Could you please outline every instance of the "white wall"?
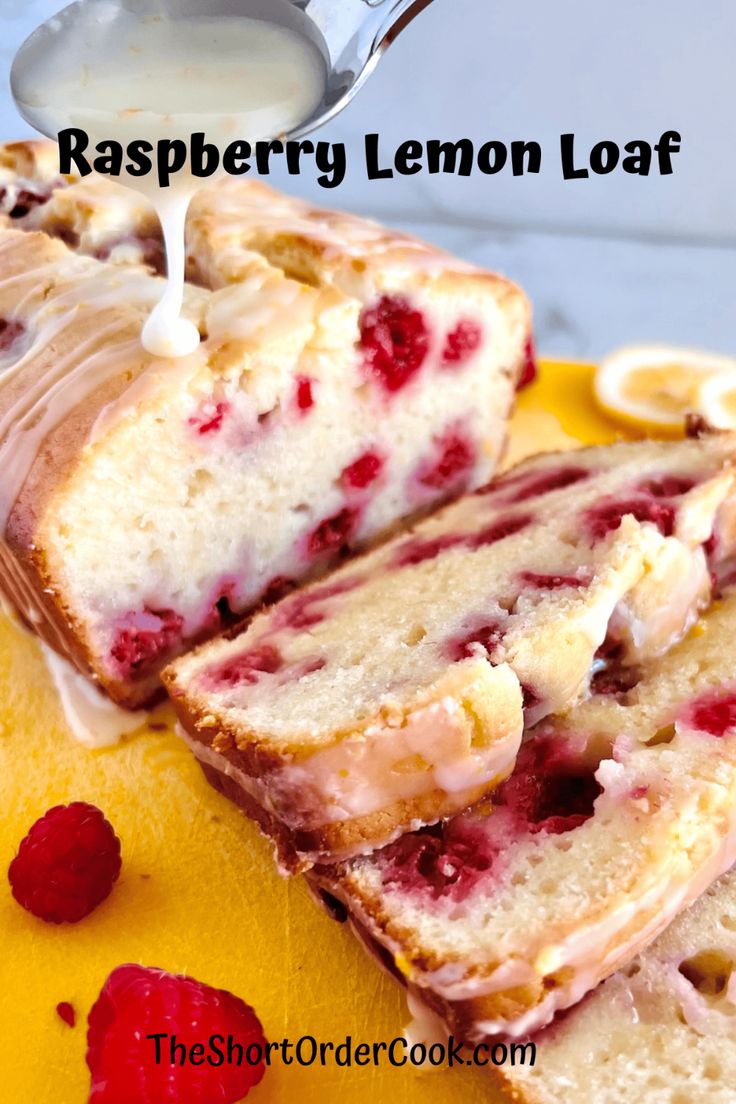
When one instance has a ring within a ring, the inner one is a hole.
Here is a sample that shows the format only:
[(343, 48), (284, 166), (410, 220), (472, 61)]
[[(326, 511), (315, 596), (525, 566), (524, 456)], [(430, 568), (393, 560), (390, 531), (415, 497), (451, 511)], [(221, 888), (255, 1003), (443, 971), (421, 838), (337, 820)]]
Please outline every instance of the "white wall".
[[(520, 179), (506, 175), (466, 180), (424, 176), (366, 186), (358, 173), (341, 192), (341, 200), (350, 204), (366, 203), (377, 210), (480, 219), (495, 223), (607, 229), (736, 240), (735, 129), (731, 123), (736, 87), (733, 53), (736, 36), (736, 4), (729, 0), (616, 0), (615, 4), (575, 0), (515, 0), (510, 4), (485, 0), (436, 0), (398, 40), (358, 99), (330, 129), (330, 136), (354, 143), (365, 130), (379, 130), (387, 146), (411, 137), (529, 138), (539, 140), (550, 157), (539, 176)], [(556, 161), (559, 133), (574, 131), (582, 144), (609, 137), (622, 143), (639, 136), (654, 139), (667, 129), (681, 130), (684, 144), (672, 178), (614, 176), (562, 182)]]

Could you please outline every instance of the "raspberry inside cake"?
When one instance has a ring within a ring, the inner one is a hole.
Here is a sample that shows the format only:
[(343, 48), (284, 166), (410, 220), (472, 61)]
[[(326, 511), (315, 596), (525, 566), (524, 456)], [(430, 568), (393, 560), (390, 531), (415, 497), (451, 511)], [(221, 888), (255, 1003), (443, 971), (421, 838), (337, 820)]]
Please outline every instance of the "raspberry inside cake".
[(527, 734), (512, 774), (484, 804), (442, 824), (407, 834), (380, 851), (335, 868), (315, 869), (314, 883), (346, 906), (365, 942), (391, 959), (414, 994), (442, 1015), (458, 1036), (471, 1040), (504, 1034), (523, 1036), (540, 1028), (628, 961), (736, 860), (736, 690), (731, 651), (736, 624), (736, 591), (730, 589), (689, 636), (667, 655), (644, 666), (640, 679), (627, 691), (598, 693), (557, 721), (543, 723)]
[[(201, 346), (192, 356), (173, 362), (150, 357), (139, 345), (143, 321), (163, 290), (153, 264), (150, 210), (110, 182), (59, 180), (49, 173), (52, 145), (28, 143), (2, 149), (0, 180), (5, 183), (5, 229), (0, 230), (0, 519), (3, 589), (28, 623), (122, 704), (135, 708), (156, 694), (163, 664), (260, 603), (285, 592), (396, 526), (488, 480), (499, 458), (514, 390), (528, 358), (529, 307), (515, 286), (370, 222), (314, 209), (260, 185), (231, 181), (205, 189), (193, 204), (188, 233), (189, 275), (184, 313), (200, 328)], [(34, 185), (35, 201), (21, 204), (17, 196)]]
[(415, 826), (459, 811), (493, 788), (511, 769), (524, 727), (568, 708), (611, 668), (637, 664), (665, 651), (681, 636), (710, 596), (712, 570), (733, 549), (733, 439), (728, 436), (673, 444), (629, 444), (537, 457), (332, 575), (327, 582), (297, 592), (253, 619), (240, 634), (215, 641), (174, 664), (164, 675), (195, 753), (210, 770), (228, 776), (227, 787), (275, 839), (283, 865), (294, 868), (366, 851)]

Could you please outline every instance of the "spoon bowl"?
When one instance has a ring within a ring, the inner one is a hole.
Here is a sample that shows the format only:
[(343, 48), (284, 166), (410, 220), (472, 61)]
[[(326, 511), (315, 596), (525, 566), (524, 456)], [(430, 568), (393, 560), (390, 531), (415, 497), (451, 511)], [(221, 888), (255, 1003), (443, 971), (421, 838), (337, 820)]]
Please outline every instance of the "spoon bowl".
[(284, 26), (311, 40), (324, 60), (326, 77), (322, 97), (306, 118), (290, 129), (284, 137), (291, 139), (305, 136), (336, 116), (353, 98), (373, 71), (385, 51), (401, 32), (432, 0), (77, 0), (39, 26), (21, 46), (14, 59), (10, 77), (11, 91), (21, 115), (36, 129), (50, 137), (56, 137), (47, 112), (27, 95), (25, 77), (28, 72), (53, 63), (65, 38), (80, 39), (91, 57), (100, 56), (106, 36), (114, 35), (116, 17), (162, 17), (173, 22), (179, 19), (248, 17)]

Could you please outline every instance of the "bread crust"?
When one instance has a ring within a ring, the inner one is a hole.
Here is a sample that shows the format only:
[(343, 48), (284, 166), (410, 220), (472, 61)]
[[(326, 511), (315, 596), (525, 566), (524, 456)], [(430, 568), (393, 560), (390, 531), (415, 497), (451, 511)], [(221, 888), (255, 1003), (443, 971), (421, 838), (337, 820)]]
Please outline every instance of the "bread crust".
[[(204, 702), (199, 709), (192, 699), (172, 689), (173, 669), (168, 667), (163, 676), (183, 728), (210, 781), (239, 803), (274, 841), (280, 865), (294, 873), (311, 865), (361, 854), (391, 840), (411, 826), (430, 823), (459, 812), (481, 799), (488, 787), (488, 781), (451, 792), (434, 787), (411, 798), (387, 802), (375, 811), (354, 817), (311, 825), (305, 820), (288, 826), (273, 806), (273, 795), (278, 792), (278, 776), (286, 764), (309, 757), (305, 749), (295, 743), (293, 752), (258, 739), (240, 739), (210, 713)], [(491, 668), (481, 661), (478, 672), (471, 670), (458, 676), (464, 688), (455, 687), (455, 697), (466, 702), (462, 716), (468, 744), (472, 746), (477, 730), (493, 718), (498, 727), (499, 744), (503, 733), (510, 732), (495, 782), (500, 782), (510, 773), (521, 732), (521, 694), (509, 671), (506, 679), (501, 668)], [(433, 688), (403, 719), (404, 726), (430, 705), (440, 703), (449, 689), (442, 685)], [(360, 728), (333, 735), (335, 745), (352, 738), (360, 740), (381, 718), (375, 717), (365, 720)], [(252, 812), (257, 805), (261, 811), (256, 815)], [(229, 767), (238, 780), (228, 774)]]
[[(377, 814), (356, 821), (330, 825), (321, 830), (292, 832), (277, 818), (271, 814), (242, 787), (222, 770), (200, 760), (200, 766), (208, 782), (218, 791), (239, 807), (252, 820), (258, 825), (265, 837), (273, 843), (278, 867), (282, 873), (292, 875), (312, 870), (312, 862), (304, 856), (329, 855), (344, 852), (358, 853), (368, 840), (368, 848), (377, 836), (390, 838), (403, 829), (407, 822), (414, 820), (430, 823), (436, 818), (435, 811), (439, 795), (434, 792), (412, 802), (397, 803)], [(477, 792), (470, 792), (471, 803), (482, 795), (482, 788)], [(458, 810), (469, 799), (463, 793)]]

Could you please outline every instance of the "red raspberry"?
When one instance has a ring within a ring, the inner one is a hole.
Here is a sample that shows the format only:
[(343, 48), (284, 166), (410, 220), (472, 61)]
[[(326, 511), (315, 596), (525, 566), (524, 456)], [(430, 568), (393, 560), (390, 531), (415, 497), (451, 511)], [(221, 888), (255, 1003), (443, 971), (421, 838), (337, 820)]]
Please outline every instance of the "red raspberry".
[(358, 510), (346, 507), (334, 516), (324, 519), (310, 534), (307, 541), (307, 553), (310, 558), (316, 558), (328, 554), (332, 555), (347, 548), (356, 530), (360, 515)]
[(675, 527), (676, 511), (674, 506), (656, 499), (634, 498), (617, 500), (612, 496), (587, 510), (586, 522), (589, 533), (593, 540), (600, 540), (619, 528), (625, 515), (630, 514), (641, 523), (652, 522), (665, 537), (672, 536)]
[(673, 474), (667, 474), (662, 476), (645, 479), (637, 486), (637, 491), (658, 498), (665, 498), (676, 497), (686, 494), (696, 486), (696, 480), (688, 476)]
[(423, 365), (429, 350), (429, 332), (423, 314), (412, 308), (408, 300), (400, 295), (384, 295), (374, 307), (364, 310), (360, 319), (360, 344), (365, 354), (365, 364), (370, 374), (380, 380), (389, 393), (400, 391)]
[(721, 737), (736, 730), (736, 695), (730, 690), (719, 688), (714, 691), (707, 693), (690, 704), (682, 713), (680, 719), (689, 727), (697, 731), (705, 732), (715, 737)]
[(454, 548), (464, 544), (464, 537), (458, 534), (447, 534), (437, 538), (425, 540), (418, 538), (412, 538), (403, 542), (399, 545), (393, 558), (393, 566), (399, 567), (412, 566), (434, 559), (448, 549)]
[(37, 192), (26, 189), (18, 190), (14, 205), (9, 212), (9, 218), (14, 219), (23, 218), (38, 206), (45, 204), (50, 198), (51, 194), (51, 190)]
[(422, 465), (419, 481), (423, 486), (438, 490), (465, 480), (470, 470), (476, 462), (476, 454), (473, 446), (462, 434), (449, 430), (443, 437), (437, 440), (439, 455), (426, 466)]
[[(189, 977), (137, 965), (123, 965), (112, 971), (89, 1015), (86, 1060), (92, 1076), (89, 1104), (230, 1104), (241, 1101), (262, 1078), (265, 1071), (263, 1058), (266, 1042), (261, 1025), (252, 1008), (233, 994), (209, 986)], [(189, 1056), (194, 1045), (205, 1046), (197, 1052), (196, 1064), (188, 1060), (180, 1064), (181, 1048), (176, 1053), (176, 1063), (171, 1063), (170, 1045), (173, 1034)], [(218, 1044), (224, 1059), (218, 1066), (207, 1061), (206, 1054), (216, 1062), (218, 1056), (208, 1045), (213, 1036), (219, 1036)], [(157, 1041), (147, 1036), (166, 1034), (158, 1041), (160, 1062), (156, 1062)], [(242, 1063), (238, 1064), (237, 1044), (242, 1048)], [(228, 1038), (232, 1041), (228, 1060)], [(259, 1059), (254, 1065), (248, 1059)]]
[[(545, 471), (533, 472), (528, 475), (524, 473), (506, 480), (502, 478), (496, 486), (500, 490), (507, 484), (511, 489), (509, 495), (504, 497), (507, 502), (520, 502), (572, 486), (590, 477), (592, 473), (582, 467), (574, 466), (566, 466)], [(492, 484), (488, 490), (497, 489)]]
[(368, 450), (343, 470), (340, 479), (342, 485), (348, 490), (363, 490), (375, 481), (381, 473), (384, 463), (383, 458), (374, 450)]
[(14, 320), (0, 319), (0, 351), (4, 352), (9, 350), (13, 346), (16, 341), (25, 331), (23, 324)]
[(386, 886), (396, 886), (407, 892), (456, 901), (464, 900), (480, 880), (487, 886), (491, 883), (505, 841), (497, 841), (474, 820), (459, 816), (402, 836), (382, 851), (383, 881)]
[(265, 643), (221, 663), (214, 663), (204, 674), (203, 679), (208, 688), (218, 690), (235, 687), (242, 683), (253, 684), (258, 682), (261, 674), (273, 674), (280, 670), (283, 665), (283, 659), (277, 648)]
[(213, 398), (205, 400), (201, 403), (194, 414), (189, 417), (188, 423), (200, 436), (219, 432), (222, 427), (223, 421), (230, 411), (230, 404), (226, 401), (217, 401)]
[(557, 574), (539, 573), (528, 571), (521, 571), (518, 576), (519, 581), (522, 585), (542, 590), (555, 590), (569, 587), (582, 588), (590, 587), (592, 580), (592, 574), (585, 572), (577, 574)]
[(467, 361), (480, 347), (482, 339), (482, 331), (478, 324), (470, 320), (461, 320), (452, 331), (448, 333), (442, 355), (441, 362), (443, 366), (459, 365)]
[(285, 627), (298, 630), (309, 628), (324, 621), (327, 615), (326, 611), (314, 607), (349, 592), (360, 586), (362, 581), (361, 576), (352, 576), (337, 582), (294, 594), (275, 611), (274, 620), (278, 628)]
[(472, 536), (470, 540), (470, 546), (475, 549), (490, 545), (514, 535), (531, 525), (533, 520), (532, 515), (522, 514), (502, 516), (485, 528)]
[(489, 657), (503, 640), (505, 633), (505, 628), (500, 622), (492, 621), (450, 640), (446, 651), (453, 662), (474, 657), (479, 654), (473, 646), (482, 645)]
[(132, 680), (142, 677), (178, 645), (181, 640), (184, 619), (172, 609), (152, 609), (146, 606), (142, 612), (131, 611), (122, 618), (117, 628), (111, 649), (111, 655), (121, 679)]
[(314, 404), (313, 387), (313, 381), (310, 377), (304, 376), (299, 376), (296, 378), (295, 399), (296, 410), (302, 415), (306, 414), (310, 410)]
[(62, 1001), (57, 1004), (56, 1009), (57, 1014), (62, 1021), (70, 1027), (73, 1028), (76, 1023), (76, 1013), (74, 1007), (70, 1002)]
[(543, 738), (533, 738), (521, 746), (513, 773), (496, 791), (494, 798), (496, 804), (511, 809), (516, 816), (519, 829), (535, 834), (542, 832), (552, 835), (562, 834), (580, 826), (594, 815), (594, 803), (602, 790), (595, 777), (593, 768)]
[(120, 843), (112, 827), (97, 807), (83, 802), (76, 802), (69, 805), (53, 807), (30, 828), (9, 868), (8, 875), (13, 895), (20, 905), (39, 918), (52, 923), (75, 923), (90, 914), (110, 893), (121, 869)]
[(523, 362), (517, 382), (517, 391), (521, 391), (530, 385), (536, 380), (538, 373), (534, 342), (533, 338), (530, 335), (525, 345)]

